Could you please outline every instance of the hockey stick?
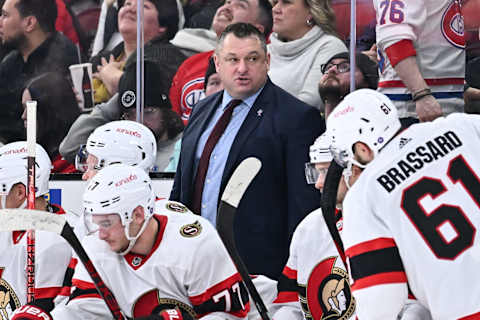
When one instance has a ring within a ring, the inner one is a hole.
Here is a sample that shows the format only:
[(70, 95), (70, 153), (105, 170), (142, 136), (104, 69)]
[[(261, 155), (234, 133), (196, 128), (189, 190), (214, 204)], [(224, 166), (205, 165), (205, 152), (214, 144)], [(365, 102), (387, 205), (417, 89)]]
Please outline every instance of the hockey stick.
[(63, 237), (70, 245), (74, 250), (90, 275), (100, 296), (103, 298), (115, 320), (125, 320), (117, 301), (113, 294), (103, 281), (83, 247), (70, 226), (62, 215), (56, 215), (45, 211), (22, 209), (2, 209), (0, 212), (0, 231), (29, 230), (27, 229), (39, 230), (56, 233)]
[[(36, 143), (36, 117), (37, 101), (27, 101), (26, 105), (27, 111), (27, 209), (35, 209), (35, 175), (36, 167), (35, 169)], [(27, 230), (27, 266), (26, 270), (27, 274), (26, 285), (27, 303), (33, 302), (35, 298), (35, 230)]]
[(327, 226), (331, 236), (334, 241), (337, 245), (340, 255), (345, 266), (347, 266), (344, 251), (343, 241), (342, 241), (338, 230), (336, 225), (335, 212), (336, 207), (337, 191), (339, 186), (340, 180), (342, 177), (343, 168), (334, 161), (332, 161), (328, 169), (327, 174), (325, 178), (324, 186), (321, 198), (321, 203), (322, 213)]
[(270, 320), (267, 309), (264, 303), (254, 285), (250, 277), (247, 269), (236, 248), (234, 237), (233, 227), (236, 210), (240, 201), (249, 185), (261, 168), (261, 163), (257, 158), (251, 157), (242, 161), (234, 171), (227, 184), (222, 196), (216, 221), (217, 226), (217, 230), (227, 250), (244, 282), (263, 320)]

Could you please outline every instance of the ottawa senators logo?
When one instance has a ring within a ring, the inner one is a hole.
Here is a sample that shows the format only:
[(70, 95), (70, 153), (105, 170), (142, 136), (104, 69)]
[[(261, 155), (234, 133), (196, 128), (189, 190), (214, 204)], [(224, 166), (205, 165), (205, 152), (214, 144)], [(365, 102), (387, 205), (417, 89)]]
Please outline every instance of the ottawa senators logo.
[(197, 319), (197, 315), (191, 306), (175, 299), (169, 298), (163, 298), (159, 297), (159, 291), (155, 289), (142, 294), (133, 305), (132, 310), (132, 314), (135, 318), (148, 316), (153, 314), (157, 315), (164, 310), (171, 309), (176, 309), (180, 311), (182, 315), (184, 320), (192, 320)]
[(185, 225), (181, 227), (180, 232), (181, 235), (185, 237), (189, 238), (197, 236), (201, 233), (202, 229), (202, 228), (201, 224), (197, 221), (193, 222), (195, 223)]
[(466, 43), (464, 31), (464, 20), (461, 11), (460, 5), (458, 0), (454, 0), (449, 6), (442, 16), (441, 27), (442, 33), (448, 42), (450, 42), (453, 46), (464, 49), (466, 47)]
[(302, 297), (300, 298), (307, 319), (320, 320), (348, 320), (354, 313), (356, 304), (351, 292), (346, 271), (334, 265), (338, 257), (330, 257), (317, 264), (310, 275), (308, 281), (306, 293), (306, 298)]
[(166, 209), (167, 209), (174, 212), (180, 213), (184, 213), (188, 211), (188, 210), (184, 205), (177, 202), (171, 202), (171, 201), (166, 204)]
[(15, 310), (21, 306), (20, 302), (12, 287), (10, 286), (8, 282), (1, 278), (4, 268), (0, 268), (0, 319), (5, 320), (10, 319), (8, 315), (13, 313)]

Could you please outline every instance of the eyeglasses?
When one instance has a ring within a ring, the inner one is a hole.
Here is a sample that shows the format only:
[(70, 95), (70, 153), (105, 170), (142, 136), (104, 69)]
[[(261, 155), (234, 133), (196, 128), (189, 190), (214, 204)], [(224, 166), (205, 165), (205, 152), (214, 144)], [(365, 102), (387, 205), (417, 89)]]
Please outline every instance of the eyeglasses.
[(322, 64), (321, 67), (321, 72), (324, 74), (331, 68), (334, 66), (336, 67), (338, 73), (344, 73), (350, 71), (350, 64), (348, 61), (344, 61), (337, 64), (333, 63)]

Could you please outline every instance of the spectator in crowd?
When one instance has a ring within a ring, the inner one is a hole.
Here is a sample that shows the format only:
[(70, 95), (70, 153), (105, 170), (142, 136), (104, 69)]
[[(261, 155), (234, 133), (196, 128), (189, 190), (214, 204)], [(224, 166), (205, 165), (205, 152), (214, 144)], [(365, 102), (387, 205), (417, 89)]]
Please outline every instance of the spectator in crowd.
[(91, 55), (94, 56), (98, 55), (102, 50), (110, 51), (122, 42), (122, 38), (118, 30), (118, 9), (123, 5), (124, 0), (104, 0), (102, 3), (99, 16), (97, 30), (92, 44), (91, 51)]
[[(94, 71), (93, 78), (94, 76), (93, 84), (95, 92), (94, 97), (95, 103), (106, 102), (118, 91), (118, 82), (122, 74), (124, 65), (128, 58), (135, 52), (137, 43), (137, 0), (126, 0), (118, 13), (118, 26), (123, 42), (118, 45), (111, 51), (104, 51), (91, 59)], [(144, 4), (144, 43), (151, 42), (150, 45), (158, 47), (158, 50), (163, 52), (158, 56), (172, 63), (177, 68), (185, 58), (181, 52), (168, 42), (174, 36), (178, 29), (179, 14), (176, 0), (146, 0)]]
[(319, 206), (319, 193), (305, 182), (303, 168), (308, 159), (308, 148), (324, 128), (324, 121), (316, 110), (300, 101), (272, 83), (268, 78), (269, 59), (264, 35), (250, 23), (235, 23), (226, 27), (220, 38), (214, 57), (216, 68), (225, 89), (200, 101), (194, 109), (183, 138), (180, 159), (170, 198), (183, 203), (215, 225), (218, 201), (232, 172), (243, 159), (255, 155), (263, 164), (262, 169), (245, 193), (237, 210), (238, 219), (234, 223), (236, 245), (250, 273), (263, 274), (274, 279), (278, 278), (287, 259), (290, 240), (295, 227), (306, 214)]
[(13, 49), (0, 64), (0, 136), (4, 141), (12, 141), (22, 139), (24, 131), (21, 115), (22, 111), (21, 102), (22, 91), (28, 79), (45, 72), (54, 71), (67, 74), (69, 65), (79, 62), (77, 52), (74, 44), (66, 37), (55, 31), (55, 22), (57, 15), (57, 10), (55, 0), (6, 0), (2, 8), (2, 14), (0, 18), (0, 34), (2, 45)]
[(480, 57), (476, 57), (467, 62), (466, 69), (466, 73), (465, 78), (466, 82), (464, 95), (465, 107), (465, 112), (467, 113), (480, 114)]
[(185, 1), (184, 9), (185, 15), (185, 28), (179, 30), (175, 36), (171, 41), (171, 43), (178, 47), (185, 55), (189, 57), (195, 54), (208, 51), (212, 51), (216, 45), (217, 35), (211, 28), (212, 20), (218, 8), (223, 5), (223, 0), (201, 0), (199, 1)]
[[(162, 71), (163, 66), (149, 60), (145, 60), (144, 71), (144, 123), (154, 133), (157, 143), (157, 157), (153, 171), (163, 171), (169, 162), (174, 150), (175, 143), (181, 138), (184, 125), (177, 114), (172, 109), (167, 94), (169, 85)], [(69, 162), (73, 163), (80, 146), (85, 144), (89, 135), (98, 127), (108, 122), (122, 118), (126, 120), (136, 120), (136, 63), (131, 63), (126, 68), (120, 80), (119, 87), (119, 93), (112, 98), (109, 102), (95, 106), (91, 113), (81, 115), (74, 123), (60, 145), (60, 152)]]
[[(205, 98), (223, 89), (223, 85), (219, 75), (216, 71), (213, 57), (210, 57), (208, 67), (205, 76), (204, 84)], [(181, 147), (181, 140), (178, 140), (175, 146), (173, 158), (165, 169), (165, 172), (175, 172), (178, 165), (180, 155)]]
[[(181, 117), (185, 124), (187, 123), (193, 106), (204, 97), (204, 78), (205, 72), (208, 66), (208, 60), (212, 55), (214, 51), (208, 51), (202, 53), (196, 54), (187, 59), (179, 68), (173, 80), (170, 92), (170, 98), (173, 108)], [(212, 27), (218, 38), (226, 27), (231, 24), (239, 22), (251, 23), (264, 33), (265, 37), (270, 34), (272, 26), (272, 20), (271, 5), (268, 0), (226, 0), (224, 4), (218, 9), (213, 19)]]
[(74, 166), (62, 158), (59, 152), (59, 145), (63, 138), (67, 133), (70, 127), (80, 114), (80, 110), (70, 82), (61, 73), (48, 72), (34, 78), (29, 81), (23, 91), (22, 98), (22, 103), (24, 111), (21, 117), (24, 122), (26, 128), (26, 102), (30, 100), (37, 100), (37, 142), (45, 148), (53, 164), (52, 173), (70, 173), (76, 171)]
[(204, 87), (205, 95), (206, 97), (211, 95), (219, 91), (224, 89), (223, 86), (222, 82), (219, 75), (216, 70), (214, 60), (212, 56), (209, 60), (209, 64), (205, 74), (204, 83)]
[(273, 10), (273, 31), (268, 48), (271, 58), (271, 64), (269, 75), (274, 83), (304, 102), (323, 111), (324, 107), (318, 91), (318, 81), (322, 75), (321, 66), (333, 55), (347, 50), (345, 44), (336, 36), (334, 12), (330, 5), (328, 0), (275, 0)]
[[(324, 64), (321, 67), (322, 76), (318, 84), (318, 90), (324, 105), (324, 110), (326, 119), (336, 106), (350, 91), (350, 60), (348, 52), (343, 52), (334, 55)], [(355, 80), (356, 88), (370, 88), (376, 90), (378, 85), (378, 71), (377, 64), (370, 59), (363, 53), (356, 53), (356, 63)]]
[(67, 8), (64, 0), (56, 0), (57, 10), (57, 18), (55, 24), (56, 30), (62, 33), (67, 37), (75, 44), (79, 44), (79, 38), (74, 26), (71, 14)]
[(462, 98), (465, 72), (465, 43), (463, 19), (461, 13), (459, 1), (443, 0), (432, 0), (412, 1), (400, 6), (395, 4), (387, 5), (381, 0), (374, 0), (377, 20), (376, 32), (378, 49), (380, 57), (380, 70), (379, 91), (387, 95), (397, 106), (401, 118), (408, 117), (418, 118), (422, 121), (428, 121), (453, 112), (464, 112), (464, 102)]
[[(104, 0), (101, 5), (101, 9), (98, 21), (98, 27), (91, 48), (91, 55), (94, 56), (98, 55), (102, 51), (110, 51), (123, 41), (118, 28), (118, 11), (126, 0)], [(180, 0), (176, 0), (179, 16), (178, 29), (181, 30), (184, 24), (184, 19), (182, 6)]]

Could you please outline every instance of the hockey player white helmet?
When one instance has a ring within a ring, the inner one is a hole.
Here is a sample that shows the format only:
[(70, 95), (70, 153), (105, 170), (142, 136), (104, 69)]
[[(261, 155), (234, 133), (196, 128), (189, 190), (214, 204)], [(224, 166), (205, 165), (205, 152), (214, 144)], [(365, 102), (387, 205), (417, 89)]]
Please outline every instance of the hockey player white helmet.
[[(27, 155), (27, 141), (20, 141), (7, 144), (0, 148), (0, 196), (7, 196), (12, 187), (17, 183), (21, 183), (27, 187)], [(46, 151), (41, 145), (37, 144), (36, 147), (35, 164), (35, 198), (46, 194), (49, 192), (49, 181), (52, 164), (50, 159)], [(2, 202), (5, 202), (5, 197), (2, 197)], [(2, 203), (2, 207), (5, 208), (5, 203)]]
[(315, 167), (315, 164), (322, 163), (330, 163), (333, 158), (330, 151), (331, 137), (325, 132), (319, 136), (311, 146), (309, 150), (310, 162), (305, 164), (305, 171), (306, 179), (308, 184), (315, 184), (318, 179), (319, 174)]
[[(122, 223), (126, 237), (130, 242), (128, 248), (119, 254), (123, 255), (129, 252), (138, 238), (142, 233), (153, 215), (155, 202), (155, 196), (150, 178), (146, 172), (140, 168), (122, 164), (113, 164), (99, 171), (90, 181), (83, 196), (83, 202), (85, 223), (89, 232), (94, 232), (98, 230), (98, 226), (93, 221), (93, 215), (105, 215), (118, 214)], [(129, 228), (133, 218), (133, 212), (138, 206), (142, 206), (144, 210), (144, 222), (139, 231), (136, 235), (130, 235)]]
[(154, 165), (156, 159), (157, 147), (155, 137), (149, 128), (142, 124), (134, 121), (124, 120), (110, 122), (95, 129), (89, 137), (85, 146), (81, 148), (76, 159), (76, 168), (80, 171), (87, 171), (86, 160), (89, 154), (93, 155), (98, 159), (95, 169), (100, 169), (109, 165), (119, 163), (139, 167), (148, 172)]
[(354, 160), (354, 146), (356, 142), (362, 142), (368, 146), (373, 152), (375, 157), (378, 153), (397, 133), (401, 126), (398, 116), (397, 109), (388, 97), (377, 91), (370, 89), (359, 89), (347, 95), (344, 99), (333, 111), (327, 120), (327, 132), (333, 141), (330, 149), (335, 160), (341, 167), (348, 168), (353, 163), (361, 167), (365, 167)]

